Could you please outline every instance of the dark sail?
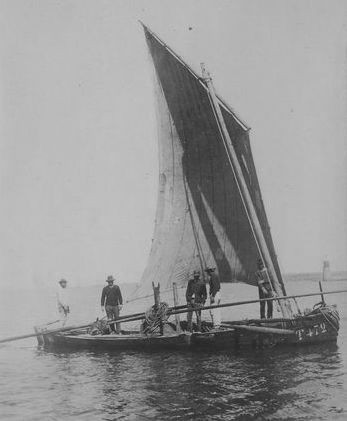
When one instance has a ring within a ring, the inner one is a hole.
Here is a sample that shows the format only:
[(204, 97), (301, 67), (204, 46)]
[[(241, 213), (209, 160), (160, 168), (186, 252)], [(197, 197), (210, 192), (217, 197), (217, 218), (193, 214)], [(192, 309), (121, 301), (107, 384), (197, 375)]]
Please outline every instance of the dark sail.
[[(142, 286), (149, 284), (153, 281), (160, 282), (163, 287), (169, 287), (172, 282), (185, 283), (192, 270), (202, 270), (207, 266), (216, 266), (222, 282), (241, 281), (255, 285), (254, 273), (257, 269), (256, 263), (260, 255), (233, 172), (227, 157), (205, 83), (178, 57), (159, 40), (157, 36), (145, 28), (145, 34), (155, 70), (158, 128), (160, 159), (160, 177), (155, 231), (149, 261), (142, 279)], [(223, 116), (251, 195), (283, 292), (284, 288), (273, 245), (251, 152), (247, 128), (221, 100), (220, 103)]]

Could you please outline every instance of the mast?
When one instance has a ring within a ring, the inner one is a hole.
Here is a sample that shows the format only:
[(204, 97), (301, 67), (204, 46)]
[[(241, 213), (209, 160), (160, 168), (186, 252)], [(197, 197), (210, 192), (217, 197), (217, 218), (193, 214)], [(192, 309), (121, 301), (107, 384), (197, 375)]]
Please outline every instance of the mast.
[[(258, 217), (245, 181), (243, 175), (242, 170), (240, 165), (223, 117), (210, 75), (206, 70), (203, 62), (201, 65), (202, 71), (202, 75), (208, 89), (209, 96), (215, 116), (231, 167), (233, 171), (245, 209), (251, 226), (260, 255), (271, 276), (272, 285), (277, 295), (282, 297), (282, 291), (273, 263)], [(279, 304), (284, 318), (288, 318), (292, 317), (292, 313), (290, 303), (279, 300)]]

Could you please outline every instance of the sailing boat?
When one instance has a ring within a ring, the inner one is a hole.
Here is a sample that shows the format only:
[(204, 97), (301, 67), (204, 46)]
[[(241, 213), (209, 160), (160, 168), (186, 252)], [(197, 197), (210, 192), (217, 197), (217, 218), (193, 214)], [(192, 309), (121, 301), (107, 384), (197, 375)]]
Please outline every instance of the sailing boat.
[[(154, 67), (155, 91), (159, 138), (160, 170), (158, 200), (154, 236), (149, 259), (140, 284), (135, 293), (136, 297), (145, 296), (152, 289), (153, 281), (160, 282), (160, 288), (172, 291), (173, 285), (186, 287), (191, 272), (198, 271), (203, 275), (206, 268), (215, 268), (222, 283), (241, 282), (256, 286), (257, 261), (261, 260), (266, 267), (276, 301), (279, 305), (282, 317), (277, 319), (261, 319), (232, 322), (224, 322), (224, 327), (217, 330), (207, 323), (205, 331), (186, 332), (184, 323), (177, 318), (175, 323), (168, 323), (168, 316), (189, 310), (183, 306), (176, 306), (168, 310), (161, 324), (170, 325), (171, 331), (166, 333), (163, 327), (147, 332), (125, 332), (118, 336), (97, 334), (93, 335), (84, 330), (53, 333), (40, 332), (39, 340), (42, 344), (69, 347), (93, 347), (116, 349), (154, 347), (181, 347), (202, 346), (223, 347), (256, 346), (260, 347), (287, 344), (309, 343), (336, 340), (339, 327), (339, 317), (335, 307), (326, 305), (324, 297), (317, 307), (305, 315), (301, 315), (294, 298), (287, 295), (271, 235), (250, 146), (249, 129), (220, 96), (216, 94), (211, 78), (203, 65), (202, 76), (198, 75), (154, 33), (143, 24), (147, 43)], [(125, 320), (137, 320), (143, 316), (137, 314)], [(156, 309), (161, 304), (157, 294)]]

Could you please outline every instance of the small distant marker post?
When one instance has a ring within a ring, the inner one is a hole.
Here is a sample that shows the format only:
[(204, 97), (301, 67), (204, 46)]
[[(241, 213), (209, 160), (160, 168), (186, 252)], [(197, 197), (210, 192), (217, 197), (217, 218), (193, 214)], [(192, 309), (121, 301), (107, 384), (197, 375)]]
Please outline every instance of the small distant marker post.
[(330, 264), (329, 260), (325, 260), (323, 261), (323, 265), (322, 280), (325, 281), (330, 281), (331, 279)]

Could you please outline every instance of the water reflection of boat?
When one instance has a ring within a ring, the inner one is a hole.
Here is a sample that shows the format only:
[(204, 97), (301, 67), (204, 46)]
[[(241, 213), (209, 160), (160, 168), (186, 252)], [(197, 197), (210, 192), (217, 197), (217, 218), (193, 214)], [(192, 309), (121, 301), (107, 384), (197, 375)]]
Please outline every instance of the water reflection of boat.
[(215, 267), (222, 283), (239, 281), (258, 286), (254, 275), (257, 270), (257, 261), (261, 260), (267, 269), (273, 292), (276, 297), (283, 317), (276, 319), (264, 319), (224, 322), (220, 329), (214, 329), (211, 323), (205, 322), (202, 331), (188, 332), (184, 323), (177, 318), (174, 324), (165, 322), (149, 333), (124, 331), (122, 335), (91, 335), (86, 328), (53, 333), (42, 332), (38, 339), (43, 345), (77, 348), (124, 349), (207, 347), (217, 348), (258, 347), (270, 347), (277, 345), (335, 341), (338, 334), (339, 320), (336, 308), (326, 305), (322, 295), (322, 301), (315, 309), (302, 315), (294, 298), (282, 298), (287, 296), (283, 278), (278, 264), (252, 155), (248, 128), (215, 92), (210, 76), (202, 66), (202, 76), (198, 76), (193, 70), (148, 28), (144, 27), (145, 35), (154, 67), (159, 137), (160, 167), (158, 202), (154, 237), (148, 264), (144, 272), (141, 284), (135, 293), (138, 298), (152, 291), (152, 280), (159, 280), (164, 290), (172, 288), (173, 283), (181, 287), (187, 284), (189, 274), (198, 269), (202, 275), (207, 267)]

